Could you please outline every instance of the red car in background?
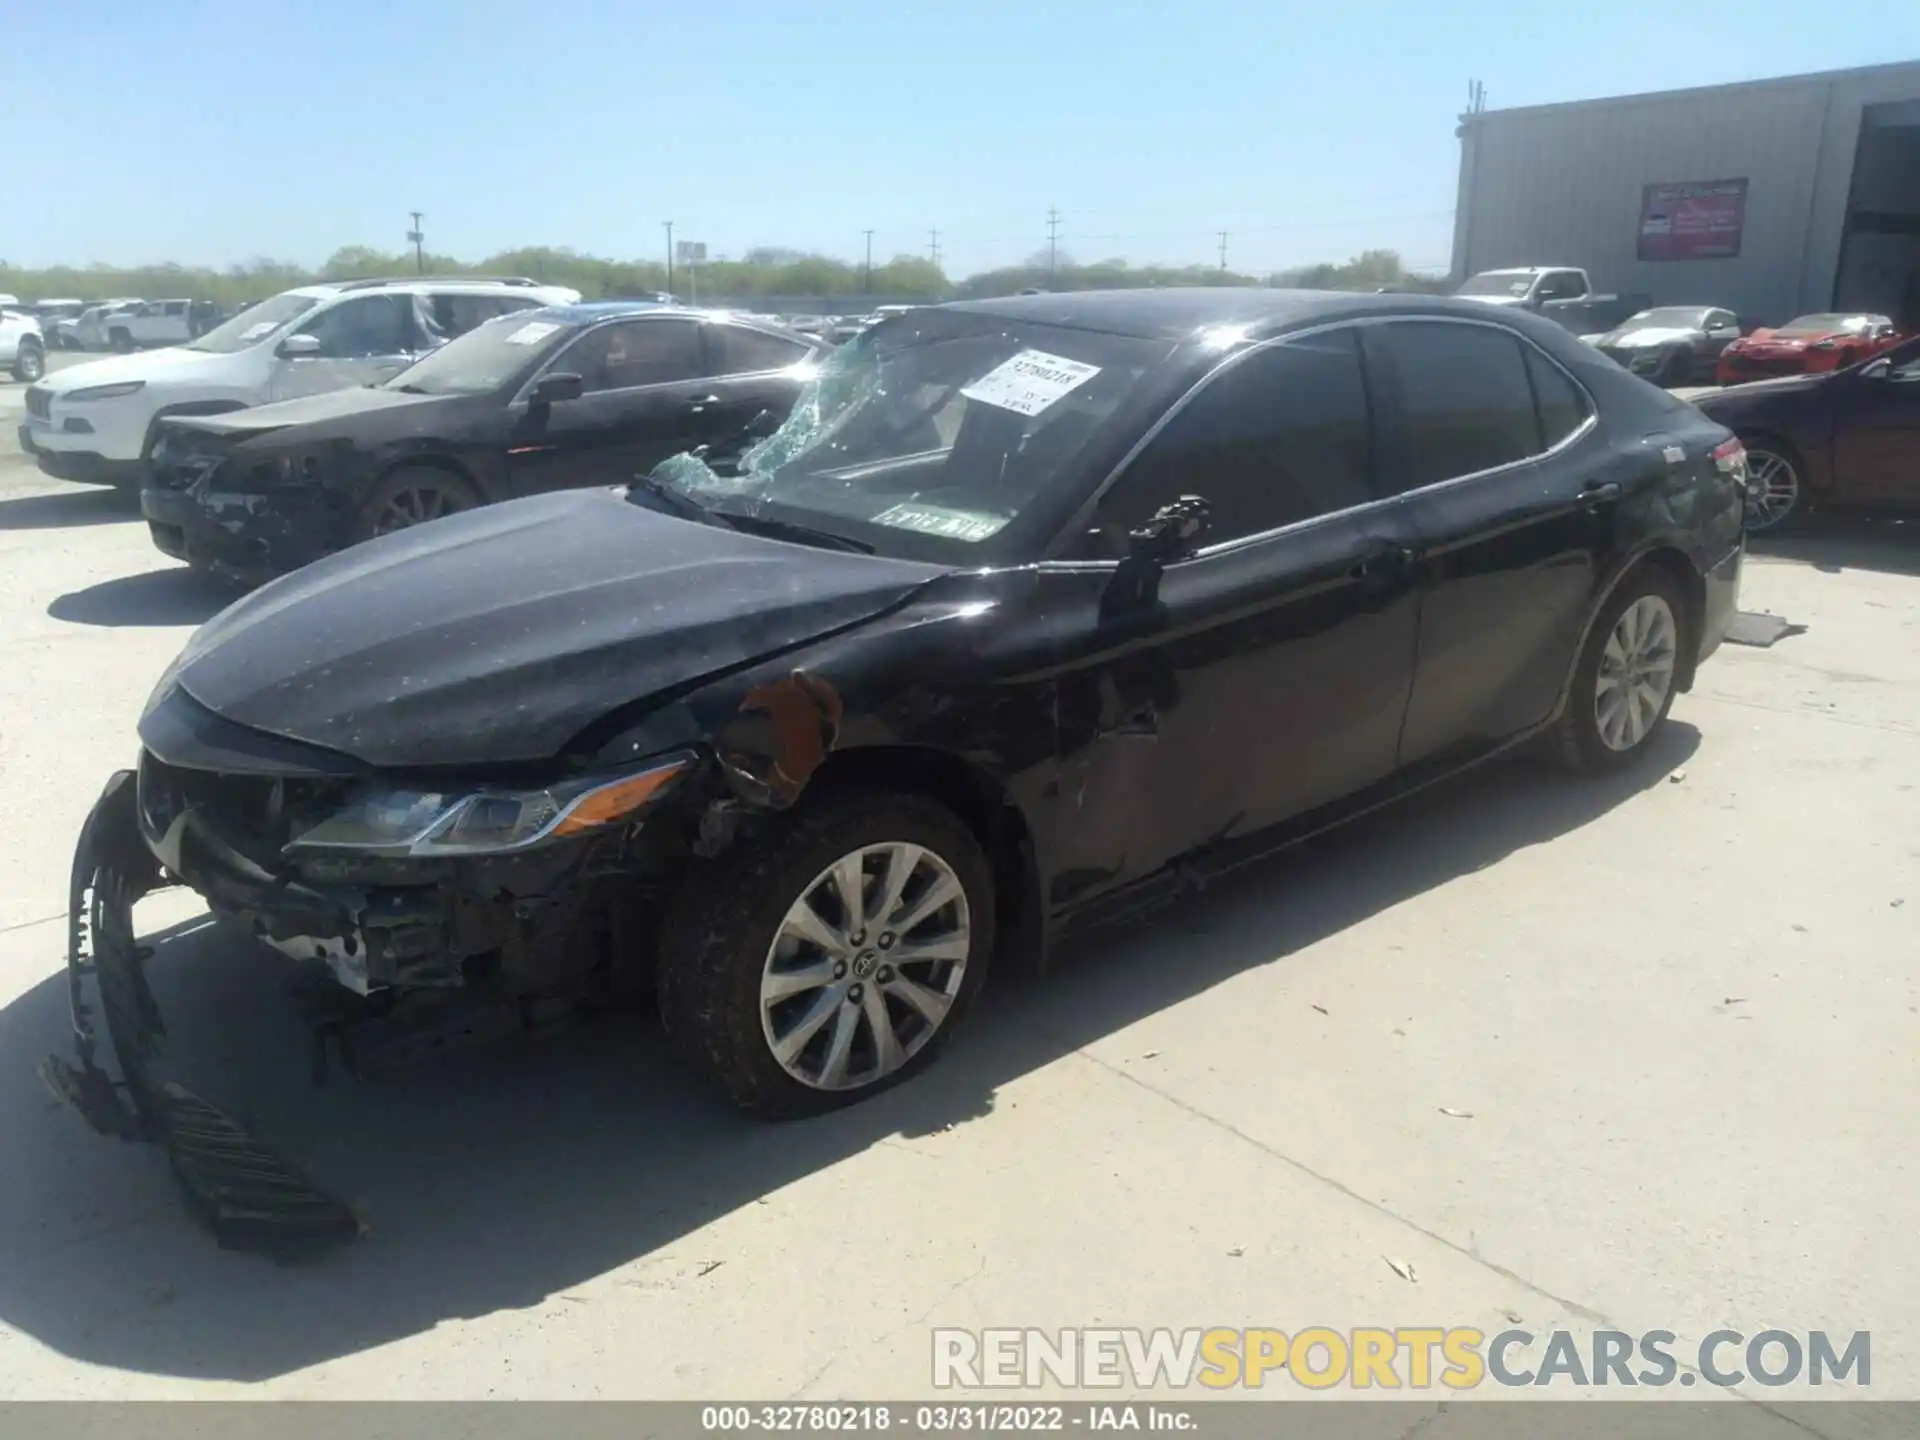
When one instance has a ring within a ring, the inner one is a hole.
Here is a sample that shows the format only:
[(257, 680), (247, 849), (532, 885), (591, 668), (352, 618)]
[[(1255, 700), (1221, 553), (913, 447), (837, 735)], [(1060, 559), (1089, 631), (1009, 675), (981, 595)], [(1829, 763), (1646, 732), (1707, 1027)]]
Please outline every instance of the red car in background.
[(1826, 372), (1843, 369), (1868, 360), (1903, 339), (1889, 316), (1861, 313), (1820, 313), (1801, 316), (1778, 328), (1761, 328), (1727, 346), (1718, 359), (1716, 379), (1722, 386), (1776, 376)]

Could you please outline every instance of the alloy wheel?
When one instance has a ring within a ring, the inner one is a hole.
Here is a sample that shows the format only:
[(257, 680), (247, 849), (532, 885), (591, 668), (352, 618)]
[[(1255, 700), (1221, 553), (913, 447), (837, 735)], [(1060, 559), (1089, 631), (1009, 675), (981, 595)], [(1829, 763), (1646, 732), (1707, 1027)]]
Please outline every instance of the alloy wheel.
[(1785, 457), (1765, 449), (1752, 449), (1747, 452), (1747, 477), (1745, 507), (1746, 528), (1750, 531), (1761, 531), (1778, 525), (1792, 514), (1799, 502), (1799, 479), (1793, 464)]
[(1645, 594), (1628, 607), (1615, 623), (1601, 655), (1594, 700), (1596, 725), (1602, 742), (1616, 752), (1630, 751), (1641, 743), (1662, 713), (1672, 689), (1677, 651), (1678, 626), (1668, 602), (1658, 594)]
[(444, 490), (428, 484), (399, 489), (388, 497), (373, 528), (373, 533), (379, 535), (391, 533), (449, 515), (463, 508)]
[(36, 347), (22, 345), (16, 360), (19, 381), (31, 384), (44, 376), (44, 361), (41, 351)]
[(905, 842), (886, 842), (852, 851), (818, 874), (787, 910), (765, 958), (760, 985), (761, 1030), (773, 1056), (790, 1077), (814, 1089), (845, 1091), (873, 1085), (909, 1062), (939, 1032), (960, 992), (971, 947), (970, 915), (965, 890), (952, 866), (931, 849)]

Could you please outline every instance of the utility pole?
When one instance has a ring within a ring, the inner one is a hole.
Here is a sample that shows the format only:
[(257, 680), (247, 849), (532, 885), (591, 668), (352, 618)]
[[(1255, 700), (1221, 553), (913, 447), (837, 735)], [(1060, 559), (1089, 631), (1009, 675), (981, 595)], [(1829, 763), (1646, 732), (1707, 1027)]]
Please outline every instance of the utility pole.
[(1227, 269), (1227, 246), (1228, 232), (1224, 230), (1219, 233), (1219, 268), (1223, 274)]
[(865, 292), (870, 294), (872, 290), (872, 238), (874, 233), (873, 229), (867, 229), (863, 231), (865, 239), (865, 254), (863, 287)]
[(1057, 269), (1057, 232), (1059, 220), (1057, 209), (1050, 207), (1048, 214), (1049, 244), (1048, 276), (1050, 285), (1054, 282)]
[(939, 232), (936, 227), (930, 231), (930, 261), (937, 267), (940, 261)]
[(674, 222), (668, 220), (663, 222), (666, 235), (666, 289), (669, 295), (673, 295), (674, 285), (674, 269), (673, 226)]
[(421, 224), (424, 217), (422, 212), (410, 212), (412, 227), (408, 233), (408, 239), (414, 244), (416, 251), (416, 270), (418, 274), (424, 274), (424, 258), (423, 245), (424, 235)]

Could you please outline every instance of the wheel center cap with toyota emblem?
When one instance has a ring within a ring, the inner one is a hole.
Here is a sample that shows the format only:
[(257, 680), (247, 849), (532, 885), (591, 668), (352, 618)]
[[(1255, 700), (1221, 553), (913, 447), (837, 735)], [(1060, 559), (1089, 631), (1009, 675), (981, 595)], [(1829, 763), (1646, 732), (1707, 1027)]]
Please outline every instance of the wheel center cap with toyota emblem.
[(872, 950), (860, 951), (854, 960), (851, 968), (854, 978), (861, 980), (869, 979), (877, 968), (879, 956)]

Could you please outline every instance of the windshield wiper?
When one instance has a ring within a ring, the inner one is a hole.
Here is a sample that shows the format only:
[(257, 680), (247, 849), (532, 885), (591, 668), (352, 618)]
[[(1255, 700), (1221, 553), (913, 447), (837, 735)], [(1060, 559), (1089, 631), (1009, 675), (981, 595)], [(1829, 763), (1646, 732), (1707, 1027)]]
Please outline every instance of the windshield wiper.
[(660, 502), (667, 511), (680, 517), (727, 528), (735, 528), (732, 517), (722, 516), (689, 494), (652, 474), (639, 477), (629, 485), (629, 495), (636, 490)]
[(783, 538), (827, 548), (870, 555), (875, 553), (875, 547), (865, 542), (833, 532), (762, 514), (710, 511), (738, 530), (766, 535), (770, 538)]

